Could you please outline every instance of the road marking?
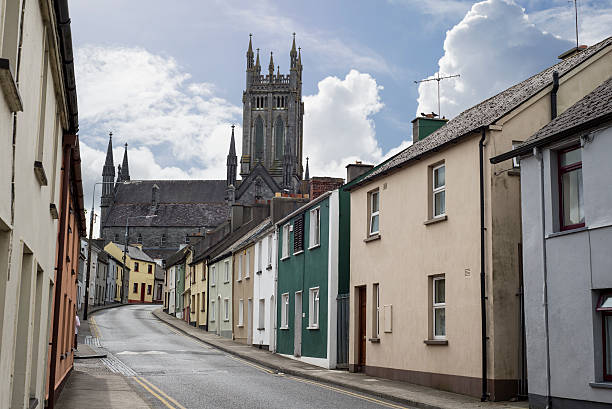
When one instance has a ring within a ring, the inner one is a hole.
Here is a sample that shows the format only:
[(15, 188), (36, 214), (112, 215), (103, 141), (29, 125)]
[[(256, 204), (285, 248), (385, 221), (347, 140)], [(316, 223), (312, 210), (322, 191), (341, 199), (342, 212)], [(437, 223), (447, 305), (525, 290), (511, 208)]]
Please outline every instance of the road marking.
[(248, 361), (231, 355), (227, 355), (228, 357), (232, 359), (260, 370), (270, 374), (272, 374), (276, 372), (274, 371), (259, 365), (253, 363)]
[(172, 409), (178, 409), (168, 403), (167, 401), (152, 390), (144, 383), (137, 377), (134, 377), (134, 380), (138, 383), (147, 391), (165, 405), (167, 408)]
[(146, 379), (142, 377), (136, 377), (139, 379), (144, 382), (175, 405), (178, 409), (187, 409), (159, 388)]
[(390, 408), (403, 409), (408, 409), (407, 407), (394, 404), (373, 398), (360, 394), (352, 392), (321, 383), (300, 378), (292, 376), (285, 376), (288, 378), (296, 381), (311, 384), (323, 388), (338, 392), (347, 395), (355, 397), (364, 400), (379, 404)]
[(117, 355), (165, 355), (169, 353), (162, 351), (150, 350), (152, 351), (143, 351), (139, 352), (131, 351), (123, 351), (116, 354)]
[(91, 317), (89, 318), (90, 322), (90, 329), (93, 329), (93, 333), (96, 338), (101, 338), (101, 334), (94, 317)]

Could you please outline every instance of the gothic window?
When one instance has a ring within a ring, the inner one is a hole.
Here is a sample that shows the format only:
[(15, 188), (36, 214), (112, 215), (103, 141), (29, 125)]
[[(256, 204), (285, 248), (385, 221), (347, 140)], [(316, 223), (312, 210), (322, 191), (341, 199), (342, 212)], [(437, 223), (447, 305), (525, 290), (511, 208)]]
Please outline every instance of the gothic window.
[(280, 116), (276, 119), (275, 128), (275, 157), (278, 161), (282, 159), (284, 144), (284, 125), (282, 120)]
[(166, 234), (162, 234), (161, 236), (160, 245), (162, 247), (164, 247), (166, 243), (166, 238), (167, 240)]
[(142, 235), (143, 234), (139, 233), (137, 238), (137, 242), (138, 244), (142, 244), (143, 242)]
[(262, 161), (264, 156), (264, 126), (262, 118), (258, 117), (255, 123), (255, 159)]

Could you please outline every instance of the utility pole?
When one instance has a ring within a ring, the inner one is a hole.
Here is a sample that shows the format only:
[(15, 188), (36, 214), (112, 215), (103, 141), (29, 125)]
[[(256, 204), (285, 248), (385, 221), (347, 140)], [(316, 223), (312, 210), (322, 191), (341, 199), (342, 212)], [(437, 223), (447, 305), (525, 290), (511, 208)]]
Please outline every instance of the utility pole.
[(577, 0), (574, 0), (575, 16), (575, 25), (576, 43), (576, 47), (578, 50), (579, 45), (578, 30), (578, 17)]
[(442, 117), (441, 113), (440, 104), (440, 81), (446, 79), (454, 78), (456, 77), (460, 77), (460, 75), (459, 74), (455, 75), (450, 75), (441, 77), (439, 72), (437, 72), (435, 77), (421, 80), (417, 81), (414, 81), (415, 84), (432, 81), (437, 81), (437, 88), (438, 110), (438, 117), (440, 118)]

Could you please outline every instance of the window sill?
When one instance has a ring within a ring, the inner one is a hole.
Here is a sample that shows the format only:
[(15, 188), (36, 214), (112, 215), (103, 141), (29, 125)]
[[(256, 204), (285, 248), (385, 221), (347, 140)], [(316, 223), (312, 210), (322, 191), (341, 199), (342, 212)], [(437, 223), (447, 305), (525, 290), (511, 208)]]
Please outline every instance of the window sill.
[(588, 227), (584, 226), (585, 227), (579, 227), (574, 229), (566, 230), (561, 231), (552, 233), (546, 235), (546, 239), (553, 238), (566, 235), (571, 234), (582, 232), (588, 230)]
[(317, 326), (309, 326), (305, 329), (312, 330), (318, 330), (319, 328), (318, 324)]
[(243, 279), (248, 280), (250, 279), (250, 276), (244, 276), (246, 277)]
[(283, 257), (279, 260), (284, 261), (290, 258), (289, 256), (285, 256)]
[(428, 220), (427, 220), (422, 224), (427, 225), (434, 224), (439, 222), (446, 221), (447, 219), (447, 215), (440, 215), (442, 216), (437, 216)]
[(270, 263), (266, 268), (267, 271), (272, 270), (272, 266)]
[(293, 256), (296, 256), (301, 254), (304, 253), (304, 250), (299, 250), (301, 251), (295, 252), (294, 251)]
[(243, 281), (241, 280), (243, 279), (239, 279), (235, 281), (240, 282)]
[(320, 243), (318, 244), (316, 244), (308, 248), (308, 250), (312, 250), (320, 247), (321, 246)]
[(280, 329), (283, 330), (287, 330), (290, 328), (287, 326), (281, 326)]
[(255, 273), (257, 275), (261, 275), (262, 274), (262, 270), (260, 270)]
[(230, 281), (224, 281), (224, 284), (226, 284), (230, 283)]
[(10, 63), (8, 59), (0, 58), (0, 87), (9, 108), (13, 113), (23, 111), (22, 101), (15, 81), (10, 69)]
[(439, 346), (447, 346), (448, 344), (448, 340), (436, 339), (429, 339), (423, 341), (426, 345)]
[(603, 381), (605, 382), (590, 382), (589, 384), (592, 388), (611, 389), (612, 389), (612, 382), (607, 382)]
[(265, 330), (265, 327), (258, 327), (257, 330), (260, 331)]
[(41, 186), (47, 186), (48, 182), (45, 171), (43, 165), (41, 161), (35, 161), (34, 164), (34, 172), (37, 179), (37, 180)]
[(239, 328), (243, 328), (244, 326), (245, 325), (238, 324), (237, 327)]
[(366, 243), (374, 241), (379, 240), (381, 239), (381, 235), (378, 233), (369, 236), (363, 240)]
[(229, 319), (224, 319), (224, 322), (229, 322)]
[(374, 338), (369, 338), (369, 341), (373, 343), (380, 343), (380, 338), (376, 337)]

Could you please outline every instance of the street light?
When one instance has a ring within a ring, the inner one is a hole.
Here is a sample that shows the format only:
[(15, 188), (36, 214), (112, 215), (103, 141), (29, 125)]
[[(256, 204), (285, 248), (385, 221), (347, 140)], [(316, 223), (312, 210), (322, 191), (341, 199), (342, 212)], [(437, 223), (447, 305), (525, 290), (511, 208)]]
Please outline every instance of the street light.
[(85, 302), (83, 314), (83, 320), (88, 320), (88, 308), (89, 286), (90, 281), (91, 261), (91, 245), (92, 239), (94, 218), (95, 198), (95, 191), (97, 185), (102, 185), (111, 184), (113, 185), (120, 184), (141, 183), (141, 181), (126, 181), (117, 183), (113, 182), (98, 182), (94, 183), (92, 195), (92, 207), (90, 217), (90, 224), (88, 240), (88, 249), (87, 264), (86, 277), (85, 298)]
[[(124, 244), (123, 261), (123, 281), (122, 286), (123, 288), (122, 297), (125, 301), (123, 302), (129, 302), (129, 296), (127, 295), (129, 291), (129, 273), (126, 280), (126, 255), (128, 247), (128, 239), (129, 219), (144, 218), (148, 219), (156, 217), (156, 215), (147, 215), (143, 216), (126, 216), (126, 224)], [(127, 287), (125, 286), (127, 282)]]

